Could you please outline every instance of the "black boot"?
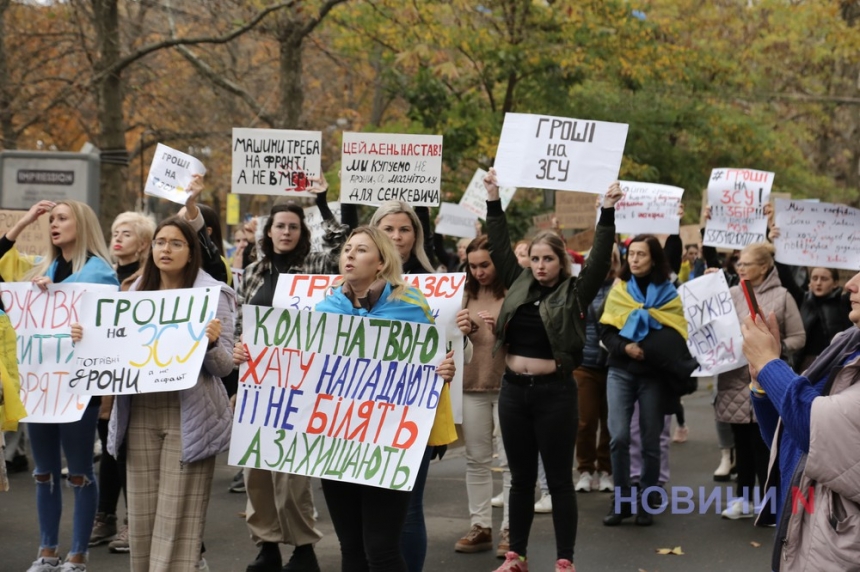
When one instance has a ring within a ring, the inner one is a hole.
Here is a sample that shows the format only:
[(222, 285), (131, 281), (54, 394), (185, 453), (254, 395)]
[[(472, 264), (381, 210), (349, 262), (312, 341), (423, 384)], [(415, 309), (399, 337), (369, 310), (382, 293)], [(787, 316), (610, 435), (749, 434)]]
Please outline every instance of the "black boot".
[(631, 494), (630, 490), (622, 491), (620, 489), (615, 489), (618, 491), (613, 497), (609, 511), (602, 521), (605, 526), (616, 526), (621, 524), (623, 520), (633, 516), (631, 503), (626, 500), (620, 504), (620, 512), (616, 512), (616, 506), (615, 499), (616, 495), (621, 494), (623, 498), (628, 499)]
[(283, 568), (281, 572), (320, 572), (320, 570), (312, 543), (301, 546), (297, 546), (294, 551), (288, 563)]
[(279, 547), (277, 543), (264, 542), (261, 546), (258, 554), (255, 560), (246, 567), (246, 572), (281, 572), (282, 560)]
[(635, 520), (635, 524), (639, 526), (651, 526), (653, 523), (653, 516), (652, 512), (662, 509), (662, 495), (657, 491), (653, 491), (646, 495), (640, 495), (639, 502), (639, 506)]

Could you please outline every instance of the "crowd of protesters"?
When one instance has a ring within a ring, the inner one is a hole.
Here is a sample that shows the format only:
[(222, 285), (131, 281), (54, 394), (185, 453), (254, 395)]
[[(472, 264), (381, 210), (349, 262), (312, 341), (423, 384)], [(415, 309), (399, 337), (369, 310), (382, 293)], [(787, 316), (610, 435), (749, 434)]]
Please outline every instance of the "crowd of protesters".
[[(615, 204), (623, 197), (619, 184), (612, 184), (602, 200), (593, 244), (586, 257), (568, 249), (560, 232), (542, 231), (527, 241), (513, 243), (493, 169), (487, 176), (487, 233), (460, 241), (452, 255), (431, 226), (429, 209), (394, 201), (379, 206), (363, 227), (355, 205), (342, 205), (341, 221), (328, 208), (326, 179), (314, 179), (311, 189), (323, 219), (321, 244), (313, 247), (303, 208), (292, 202), (275, 204), (261, 220), (234, 228), (232, 250), (226, 251), (216, 211), (197, 202), (204, 183), (195, 177), (184, 209), (159, 223), (140, 213), (124, 212), (113, 222), (109, 248), (93, 210), (77, 201), (39, 201), (0, 240), (0, 278), (6, 282), (30, 282), (42, 291), (56, 283), (95, 283), (133, 292), (220, 286), (217, 309), (205, 329), (207, 349), (195, 386), (185, 390), (94, 398), (76, 423), (17, 423), (27, 416), (19, 396), (14, 330), (0, 307), (0, 422), (6, 463), (0, 468), (0, 491), (8, 490), (8, 473), (33, 469), (40, 536), (31, 572), (85, 572), (90, 548), (106, 544), (111, 552), (129, 553), (133, 572), (206, 571), (204, 528), (217, 455), (228, 450), (238, 367), (249, 359), (242, 337), (241, 305), (271, 306), (280, 273), (342, 275), (315, 311), (429, 323), (435, 321), (422, 292), (403, 281), (404, 273), (466, 272), (464, 295), (456, 321), (465, 343), (462, 432), (470, 528), (452, 549), (466, 553), (495, 550), (502, 561), (496, 572), (527, 572), (529, 535), (535, 512), (551, 512), (556, 546), (556, 572), (573, 571), (578, 519), (576, 493), (609, 492), (603, 526), (618, 526), (631, 517), (638, 526), (651, 526), (660, 496), (646, 493), (667, 485), (669, 443), (688, 439), (681, 397), (696, 390), (679, 285), (714, 272), (725, 272), (743, 334), (747, 364), (714, 377), (716, 482), (737, 478), (737, 497), (721, 514), (730, 521), (755, 517), (761, 525), (775, 525), (773, 570), (848, 570), (860, 563), (860, 448), (839, 446), (860, 436), (860, 273), (841, 285), (837, 270), (815, 267), (799, 272), (775, 263), (773, 246), (762, 242), (722, 256), (713, 249), (643, 234), (619, 242), (614, 223)], [(414, 488), (409, 492), (323, 479), (321, 488), (341, 547), (342, 571), (419, 572), (425, 568), (428, 541), (422, 495), (431, 465), (457, 438), (448, 384), (444, 383), (429, 440), (424, 444)], [(259, 551), (246, 572), (318, 572), (315, 544), (321, 539), (310, 477), (247, 467), (236, 476), (230, 491), (247, 493), (246, 526)], [(50, 245), (40, 258), (27, 257), (14, 248), (18, 235), (43, 215), (48, 219)], [(793, 487), (811, 487), (828, 508), (810, 513), (791, 510)], [(69, 484), (75, 499), (71, 539), (60, 539), (63, 480)], [(452, 352), (436, 365), (437, 376), (450, 383), (456, 372)], [(752, 316), (738, 282), (754, 289), (761, 312)], [(503, 493), (493, 496), (493, 462), (502, 468)], [(771, 488), (777, 493), (773, 510), (753, 506)], [(504, 507), (501, 529), (493, 533), (492, 506)], [(85, 339), (86, 328), (73, 324), (72, 340)], [(119, 523), (119, 498), (124, 498), (127, 518)], [(96, 477), (93, 445), (98, 440), (100, 460)], [(280, 544), (295, 547), (285, 564)], [(242, 271), (242, 283), (231, 284), (234, 270)], [(672, 418), (679, 420), (672, 439)]]

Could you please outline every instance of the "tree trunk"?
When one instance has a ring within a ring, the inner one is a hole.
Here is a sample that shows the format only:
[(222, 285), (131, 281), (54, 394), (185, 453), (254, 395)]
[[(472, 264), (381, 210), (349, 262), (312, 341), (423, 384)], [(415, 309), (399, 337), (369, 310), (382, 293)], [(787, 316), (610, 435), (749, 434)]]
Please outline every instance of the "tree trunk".
[[(133, 199), (129, 196), (127, 184), (128, 176), (128, 155), (125, 137), (125, 127), (123, 109), (123, 86), (120, 72), (108, 75), (95, 86), (98, 100), (99, 134), (98, 146), (102, 149), (101, 178), (101, 191), (99, 217), (103, 229), (109, 229), (116, 215), (133, 207)], [(121, 57), (119, 27), (118, 0), (92, 0), (98, 44), (98, 60), (95, 65), (96, 75), (114, 64)]]
[(5, 16), (7, 11), (10, 6), (11, 0), (0, 0), (0, 136), (2, 136), (2, 149), (13, 149), (17, 148), (17, 138), (13, 124), (13, 116), (11, 107), (12, 103), (12, 97), (8, 89), (10, 82), (6, 51), (5, 46), (6, 30)]
[(305, 35), (303, 22), (285, 16), (279, 23), (279, 28), (277, 33), (280, 49), (280, 95), (278, 127), (286, 129), (300, 129), (304, 97), (302, 80), (303, 74), (303, 42)]

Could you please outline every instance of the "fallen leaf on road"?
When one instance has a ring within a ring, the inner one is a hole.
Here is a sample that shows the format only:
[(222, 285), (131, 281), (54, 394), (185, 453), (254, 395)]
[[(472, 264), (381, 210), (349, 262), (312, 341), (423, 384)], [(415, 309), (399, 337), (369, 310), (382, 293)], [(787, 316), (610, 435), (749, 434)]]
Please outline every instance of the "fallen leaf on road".
[(758, 548), (761, 547), (761, 543), (755, 541), (751, 541), (750, 543), (754, 548)]
[(661, 555), (667, 555), (671, 554), (678, 555), (685, 555), (681, 548), (682, 547), (678, 546), (674, 548), (662, 548), (656, 549), (656, 552)]

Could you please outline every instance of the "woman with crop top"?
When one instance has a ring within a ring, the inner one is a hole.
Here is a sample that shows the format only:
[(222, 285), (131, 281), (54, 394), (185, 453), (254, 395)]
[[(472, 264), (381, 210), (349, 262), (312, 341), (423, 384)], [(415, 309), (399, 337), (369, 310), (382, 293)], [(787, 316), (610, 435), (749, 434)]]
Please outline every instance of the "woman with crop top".
[(571, 571), (576, 533), (577, 511), (572, 474), (578, 418), (577, 391), (571, 372), (581, 363), (585, 337), (585, 312), (609, 272), (614, 232), (614, 206), (622, 197), (620, 186), (615, 182), (606, 194), (589, 259), (579, 276), (573, 278), (564, 243), (552, 232), (538, 233), (529, 247), (530, 268), (521, 268), (512, 249), (504, 213), (501, 207), (495, 171), (491, 170), (484, 181), (488, 194), (487, 224), (493, 262), (508, 291), (497, 322), (495, 351), (507, 344), (506, 372), (503, 377), (499, 400), (499, 416), (503, 440), (512, 476), (510, 499), (510, 550), (496, 572), (528, 572), (526, 552), (534, 510), (533, 492), (537, 476), (538, 453), (544, 461), (550, 492), (553, 498), (553, 518), (557, 554), (556, 571)]

